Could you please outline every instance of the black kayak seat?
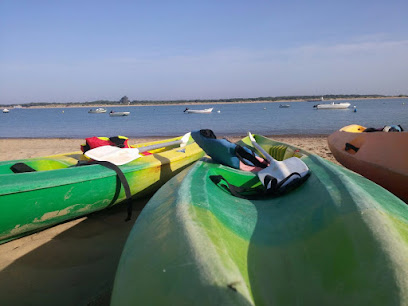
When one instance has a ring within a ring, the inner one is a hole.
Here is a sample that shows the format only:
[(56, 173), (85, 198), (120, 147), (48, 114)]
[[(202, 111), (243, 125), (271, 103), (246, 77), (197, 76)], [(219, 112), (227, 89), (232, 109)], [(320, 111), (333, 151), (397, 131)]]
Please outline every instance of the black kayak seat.
[(36, 170), (24, 163), (18, 162), (20, 163), (16, 163), (9, 168), (15, 173), (22, 173), (31, 172), (35, 172)]

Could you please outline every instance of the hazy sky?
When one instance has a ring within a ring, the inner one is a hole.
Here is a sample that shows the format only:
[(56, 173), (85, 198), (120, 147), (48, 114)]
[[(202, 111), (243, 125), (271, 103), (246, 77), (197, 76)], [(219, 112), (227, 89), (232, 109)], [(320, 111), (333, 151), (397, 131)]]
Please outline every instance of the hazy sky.
[(408, 94), (408, 1), (379, 0), (269, 1), (245, 0), (132, 1), (18, 0), (0, 0), (0, 103), (55, 102), (82, 102), (102, 99), (117, 100), (126, 95), (132, 100), (154, 100), (250, 97), (294, 95), (351, 94)]

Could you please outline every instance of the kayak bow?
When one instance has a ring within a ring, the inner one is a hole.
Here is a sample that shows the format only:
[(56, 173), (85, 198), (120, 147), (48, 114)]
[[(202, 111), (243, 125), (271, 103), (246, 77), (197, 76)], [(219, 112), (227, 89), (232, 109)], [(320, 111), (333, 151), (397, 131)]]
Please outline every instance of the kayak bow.
[[(141, 213), (128, 238), (117, 270), (112, 297), (112, 305), (146, 304), (243, 305), (255, 304), (358, 305), (408, 304), (408, 207), (399, 199), (374, 183), (351, 171), (300, 149), (259, 136), (254, 134), (257, 143), (272, 156), (280, 160), (294, 156), (300, 157), (311, 171), (310, 178), (297, 188), (285, 195), (254, 200), (234, 197), (225, 189), (213, 183), (209, 176), (221, 175), (234, 185), (256, 186), (260, 184), (256, 174), (220, 165), (209, 159), (203, 159), (168, 182), (153, 196)], [(252, 142), (245, 137), (239, 144), (250, 147)]]

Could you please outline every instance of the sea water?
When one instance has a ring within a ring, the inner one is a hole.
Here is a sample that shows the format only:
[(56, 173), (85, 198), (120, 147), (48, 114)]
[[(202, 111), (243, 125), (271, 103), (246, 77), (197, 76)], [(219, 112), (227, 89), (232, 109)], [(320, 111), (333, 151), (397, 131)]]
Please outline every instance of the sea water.
[[(89, 108), (35, 108), (11, 109), (9, 113), (0, 113), (0, 138), (82, 138), (94, 136), (108, 136), (121, 135), (130, 137), (177, 136), (192, 130), (205, 129), (212, 129), (216, 135), (245, 135), (248, 131), (265, 135), (289, 135), (293, 134), (312, 135), (327, 135), (348, 124), (358, 124), (368, 127), (381, 127), (385, 125), (399, 124), (408, 131), (408, 99), (369, 99), (349, 101), (351, 105), (349, 109), (331, 110), (318, 110), (312, 107), (317, 102), (284, 102), (290, 104), (290, 108), (279, 108), (279, 103), (272, 103), (210, 104), (147, 106), (133, 106), (107, 107), (108, 112), (101, 114), (92, 114), (88, 113)], [(215, 107), (211, 114), (189, 114), (183, 112), (187, 106), (191, 109), (201, 109)], [(122, 117), (109, 117), (109, 110), (120, 111), (129, 111), (131, 115)], [(336, 102), (348, 102), (345, 100)]]

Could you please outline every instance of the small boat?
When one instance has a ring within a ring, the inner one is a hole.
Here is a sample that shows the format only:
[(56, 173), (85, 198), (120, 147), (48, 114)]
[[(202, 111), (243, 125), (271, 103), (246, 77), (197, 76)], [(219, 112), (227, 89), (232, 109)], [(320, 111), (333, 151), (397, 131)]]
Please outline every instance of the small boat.
[(280, 103), (279, 108), (288, 108), (291, 106), (288, 104), (281, 104)]
[(102, 108), (98, 108), (96, 109), (92, 109), (87, 112), (89, 113), (106, 113), (107, 111), (106, 109)]
[(3, 109), (3, 113), (9, 113), (9, 109), (5, 108)]
[(333, 102), (329, 104), (317, 104), (313, 106), (314, 108), (319, 109), (347, 109), (351, 104), (347, 102), (341, 103), (337, 103)]
[[(188, 133), (182, 137), (146, 143), (138, 144), (127, 150), (136, 150), (140, 153), (149, 150), (138, 158), (121, 166), (116, 166), (115, 171), (100, 164), (90, 163), (88, 158), (80, 151), (58, 155), (20, 160), (0, 161), (0, 244), (8, 241), (77, 217), (101, 210), (121, 202), (130, 197), (140, 197), (148, 195), (155, 191), (170, 178), (205, 154)], [(119, 150), (126, 150), (111, 146), (103, 146), (98, 148), (115, 148)], [(126, 181), (119, 180), (121, 172)], [(130, 187), (125, 189), (125, 183)]]
[(408, 148), (408, 132), (404, 132), (399, 126), (389, 126), (379, 129), (368, 128), (355, 124), (346, 126), (335, 132), (328, 137), (328, 145), (335, 158), (344, 166), (362, 175), (387, 189), (408, 203), (408, 160), (407, 156)]
[[(136, 304), (167, 305), (191, 304), (200, 305), (315, 305), (325, 304), (352, 305), (383, 305), (390, 301), (396, 304), (404, 304), (408, 295), (408, 266), (407, 261), (408, 205), (376, 184), (353, 172), (301, 149), (254, 134), (256, 142), (276, 159), (284, 160), (296, 155), (309, 167), (312, 175), (301, 185), (284, 195), (253, 199), (236, 197), (230, 193), (227, 182), (216, 184), (211, 177), (222, 176), (231, 184), (243, 187), (259, 186), (260, 182), (256, 173), (244, 171), (219, 164), (215, 159), (204, 158), (169, 181), (152, 197), (139, 216), (127, 240), (117, 269), (111, 300), (111, 306)], [(244, 147), (254, 149), (247, 136), (238, 143)]]
[(122, 112), (110, 111), (109, 115), (112, 116), (127, 116), (131, 113), (129, 112)]
[(195, 110), (187, 108), (183, 111), (186, 113), (211, 113), (213, 109), (214, 108), (210, 108), (199, 110)]

